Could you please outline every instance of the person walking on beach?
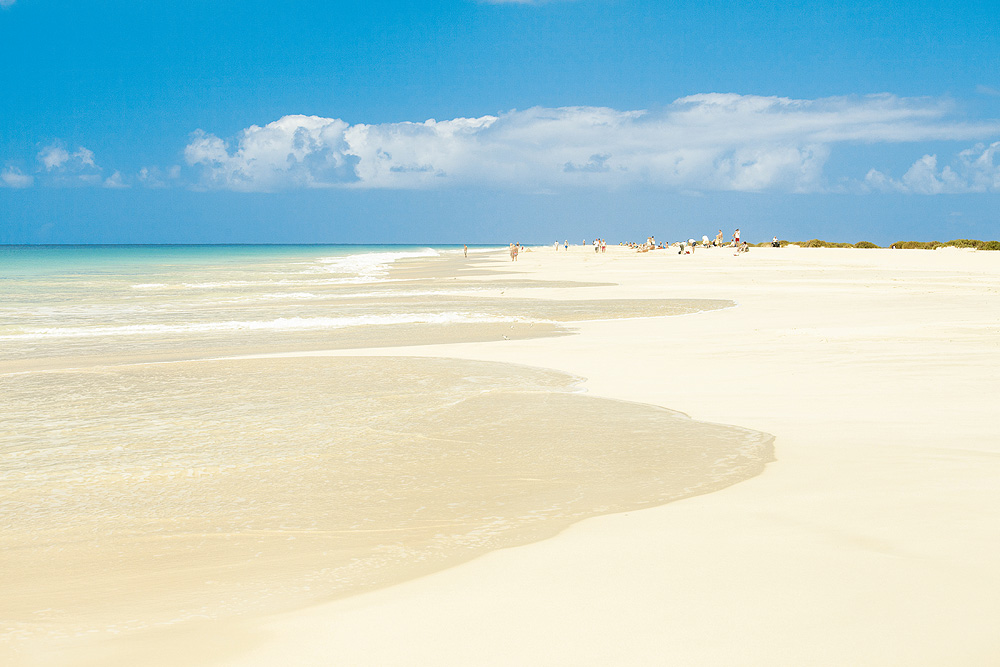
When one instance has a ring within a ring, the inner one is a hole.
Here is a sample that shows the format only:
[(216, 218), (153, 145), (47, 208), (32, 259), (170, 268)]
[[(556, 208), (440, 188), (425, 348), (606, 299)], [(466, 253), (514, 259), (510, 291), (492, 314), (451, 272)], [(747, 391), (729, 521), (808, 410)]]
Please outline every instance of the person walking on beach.
[(467, 258), (468, 253), (468, 249), (467, 245), (464, 245), (463, 248), (464, 256)]

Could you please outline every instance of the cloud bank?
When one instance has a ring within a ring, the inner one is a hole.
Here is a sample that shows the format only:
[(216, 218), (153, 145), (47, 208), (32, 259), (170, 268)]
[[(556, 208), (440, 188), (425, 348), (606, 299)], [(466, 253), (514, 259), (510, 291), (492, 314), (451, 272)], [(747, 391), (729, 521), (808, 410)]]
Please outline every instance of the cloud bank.
[(27, 188), (34, 184), (34, 177), (24, 173), (18, 168), (11, 166), (0, 172), (0, 185), (13, 188)]
[(36, 160), (39, 166), (37, 173), (41, 179), (48, 184), (59, 185), (96, 185), (102, 183), (102, 169), (95, 161), (94, 153), (90, 150), (81, 146), (71, 153), (62, 141), (56, 141), (41, 149), (36, 156)]
[(951, 165), (946, 165), (939, 169), (937, 155), (925, 155), (911, 166), (900, 179), (894, 179), (875, 169), (869, 170), (864, 182), (874, 191), (914, 194), (952, 194), (1000, 192), (1000, 141), (988, 145), (978, 144), (959, 153)]
[[(642, 185), (681, 190), (820, 192), (830, 190), (823, 173), (831, 149), (839, 144), (980, 140), (1000, 137), (1000, 121), (970, 122), (952, 120), (953, 106), (945, 101), (884, 95), (809, 100), (730, 94), (701, 94), (683, 98), (662, 109), (622, 111), (600, 107), (535, 108), (490, 116), (368, 125), (314, 116), (288, 115), (264, 126), (250, 126), (229, 142), (198, 129), (183, 152), (200, 188), (257, 191), (328, 187), (413, 189), (471, 185), (526, 189)], [(921, 182), (921, 166), (897, 182), (878, 172), (870, 172), (858, 189), (915, 192), (936, 186)], [(986, 167), (961, 166), (955, 175), (970, 192), (997, 189)], [(933, 176), (946, 187), (961, 187), (943, 170)], [(989, 157), (970, 155), (961, 159), (973, 165), (992, 161), (993, 143)]]

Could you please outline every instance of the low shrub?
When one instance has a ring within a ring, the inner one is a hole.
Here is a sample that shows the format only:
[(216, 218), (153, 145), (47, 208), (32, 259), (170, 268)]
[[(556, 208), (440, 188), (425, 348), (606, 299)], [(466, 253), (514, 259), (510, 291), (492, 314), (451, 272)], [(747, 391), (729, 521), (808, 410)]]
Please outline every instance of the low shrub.
[(979, 248), (984, 245), (984, 241), (969, 239), (955, 239), (942, 244), (948, 246), (967, 248)]
[(881, 247), (871, 242), (865, 241), (860, 241), (853, 246), (856, 248), (863, 248), (867, 249), (876, 248)]
[(850, 248), (854, 245), (847, 243), (829, 242), (817, 239), (812, 239), (808, 241), (798, 243), (798, 246), (812, 248)]
[(942, 246), (942, 243), (935, 241), (928, 242), (910, 241), (901, 241), (893, 244), (891, 247), (897, 249), (935, 249)]

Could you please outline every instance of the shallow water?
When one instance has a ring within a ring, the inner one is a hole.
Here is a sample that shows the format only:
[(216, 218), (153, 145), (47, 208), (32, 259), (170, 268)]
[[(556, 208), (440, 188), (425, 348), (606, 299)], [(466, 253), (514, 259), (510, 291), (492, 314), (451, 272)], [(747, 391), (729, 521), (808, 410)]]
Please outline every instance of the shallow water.
[(221, 619), (275, 611), (393, 583), (503, 547), (546, 537), (586, 516), (650, 506), (717, 489), (759, 473), (771, 456), (770, 437), (743, 429), (698, 423), (662, 408), (593, 398), (578, 391), (578, 379), (554, 371), (472, 361), (381, 357), (216, 358), (235, 354), (562, 335), (579, 320), (683, 314), (727, 306), (729, 302), (510, 298), (506, 288), (545, 286), (478, 271), (472, 277), (452, 273), (437, 279), (393, 279), (387, 267), (397, 258), (419, 254), (448, 260), (446, 249), (283, 249), (90, 249), (8, 260), (0, 290), (0, 589), (0, 643), (115, 635), (197, 619)]
[(545, 370), (449, 359), (305, 357), (168, 363), (14, 375), (1, 379), (7, 417), (18, 429), (0, 434), (5, 472), (0, 488), (2, 616), (17, 634), (71, 635), (97, 629), (111, 633), (202, 617), (216, 618), (295, 605), (383, 585), (490, 550), (543, 537), (584, 516), (648, 506), (722, 487), (758, 473), (771, 454), (767, 437), (746, 430), (699, 423), (660, 408), (574, 394), (575, 378)]

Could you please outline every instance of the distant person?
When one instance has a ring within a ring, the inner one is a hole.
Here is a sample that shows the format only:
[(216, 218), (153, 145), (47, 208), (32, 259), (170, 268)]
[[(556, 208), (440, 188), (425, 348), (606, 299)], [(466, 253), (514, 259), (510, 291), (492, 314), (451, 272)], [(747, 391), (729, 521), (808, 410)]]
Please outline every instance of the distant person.
[(564, 250), (568, 251), (568, 240), (564, 240)]
[(468, 249), (467, 245), (464, 245), (463, 248), (464, 256), (467, 258), (468, 253)]
[(556, 241), (554, 245), (555, 251), (558, 251), (559, 245), (558, 241)]
[(719, 247), (723, 246), (723, 233), (721, 229), (719, 229), (715, 240), (715, 244), (718, 248)]
[(734, 246), (738, 247), (740, 244), (740, 229), (736, 228), (733, 239), (734, 239)]
[(771, 243), (772, 247), (780, 247), (780, 243), (777, 238), (778, 237), (774, 236)]

